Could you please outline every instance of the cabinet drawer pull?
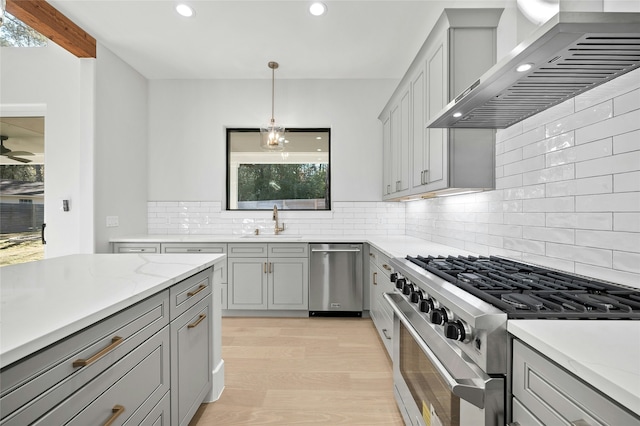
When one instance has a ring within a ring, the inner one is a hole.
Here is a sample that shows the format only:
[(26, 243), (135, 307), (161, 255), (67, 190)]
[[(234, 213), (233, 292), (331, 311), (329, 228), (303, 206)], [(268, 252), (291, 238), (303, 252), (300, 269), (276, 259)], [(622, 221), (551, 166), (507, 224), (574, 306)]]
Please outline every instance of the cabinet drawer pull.
[(384, 264), (382, 265), (385, 270), (391, 271), (393, 269), (386, 264)]
[(191, 248), (186, 250), (188, 252), (201, 252), (202, 250), (203, 249), (195, 248)]
[(206, 289), (207, 285), (203, 284), (200, 284), (198, 288), (196, 290), (188, 292), (186, 296), (191, 297), (202, 291), (202, 290)]
[(374, 272), (373, 275), (373, 285), (377, 285), (378, 284), (377, 281), (377, 272)]
[(267, 271), (267, 262), (264, 262), (263, 267), (263, 271), (266, 275)]
[(109, 426), (125, 411), (125, 407), (121, 405), (115, 405), (112, 409), (112, 414), (109, 418), (104, 424), (103, 426)]
[(197, 326), (206, 318), (206, 314), (200, 314), (198, 319), (194, 322), (190, 324), (188, 324), (187, 328), (194, 328)]
[(268, 272), (271, 273), (272, 273), (272, 263), (270, 262), (267, 264), (269, 265), (268, 268)]
[(391, 337), (386, 333), (388, 332), (387, 329), (382, 329), (382, 332), (386, 339), (391, 340)]
[(123, 342), (123, 338), (118, 336), (114, 336), (110, 344), (100, 351), (87, 359), (79, 359), (75, 360), (72, 364), (73, 368), (81, 367), (89, 365), (97, 360), (111, 351), (116, 347)]

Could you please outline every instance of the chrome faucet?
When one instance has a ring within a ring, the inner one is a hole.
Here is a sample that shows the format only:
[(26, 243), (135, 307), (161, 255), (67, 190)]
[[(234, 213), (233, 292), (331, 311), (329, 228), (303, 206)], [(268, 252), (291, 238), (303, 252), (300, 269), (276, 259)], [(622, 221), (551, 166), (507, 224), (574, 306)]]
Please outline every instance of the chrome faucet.
[(273, 212), (272, 220), (276, 221), (275, 222), (275, 227), (274, 231), (276, 235), (285, 230), (284, 222), (281, 227), (279, 227), (278, 220), (278, 212), (277, 205), (274, 205)]

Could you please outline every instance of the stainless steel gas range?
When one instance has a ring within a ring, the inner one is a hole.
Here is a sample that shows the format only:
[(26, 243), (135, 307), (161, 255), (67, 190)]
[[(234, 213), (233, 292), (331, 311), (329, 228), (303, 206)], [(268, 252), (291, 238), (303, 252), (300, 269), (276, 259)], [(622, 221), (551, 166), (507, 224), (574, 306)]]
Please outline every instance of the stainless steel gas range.
[(390, 279), (395, 282), (396, 292), (384, 294), (394, 311), (394, 379), (396, 399), (407, 424), (436, 426), (473, 425), (504, 425), (506, 420), (508, 363), (510, 347), (506, 323), (510, 319), (640, 319), (640, 290), (498, 257), (459, 257), (409, 256), (390, 260), (395, 272)]

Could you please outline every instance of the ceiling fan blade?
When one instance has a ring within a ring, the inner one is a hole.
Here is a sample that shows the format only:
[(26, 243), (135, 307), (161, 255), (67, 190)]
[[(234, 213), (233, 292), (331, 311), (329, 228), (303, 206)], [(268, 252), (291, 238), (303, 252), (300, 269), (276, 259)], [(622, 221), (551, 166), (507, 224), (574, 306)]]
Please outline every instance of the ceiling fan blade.
[(12, 156), (32, 156), (36, 154), (30, 152), (24, 151), (10, 151), (8, 154)]
[(16, 161), (24, 163), (28, 163), (32, 161), (32, 160), (16, 157), (15, 157), (11, 155), (7, 155), (8, 158)]

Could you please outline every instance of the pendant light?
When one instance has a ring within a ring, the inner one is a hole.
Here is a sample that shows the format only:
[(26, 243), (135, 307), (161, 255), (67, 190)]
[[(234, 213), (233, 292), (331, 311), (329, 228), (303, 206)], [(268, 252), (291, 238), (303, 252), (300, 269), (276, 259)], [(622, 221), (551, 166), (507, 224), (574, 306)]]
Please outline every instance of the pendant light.
[(267, 66), (272, 70), (272, 108), (271, 119), (269, 125), (265, 126), (260, 129), (261, 135), (261, 149), (268, 151), (282, 151), (284, 148), (284, 142), (285, 138), (284, 136), (285, 130), (283, 126), (276, 125), (274, 117), (274, 103), (275, 71), (280, 65), (276, 62), (270, 61)]

